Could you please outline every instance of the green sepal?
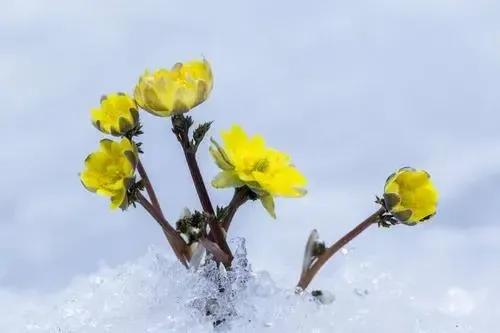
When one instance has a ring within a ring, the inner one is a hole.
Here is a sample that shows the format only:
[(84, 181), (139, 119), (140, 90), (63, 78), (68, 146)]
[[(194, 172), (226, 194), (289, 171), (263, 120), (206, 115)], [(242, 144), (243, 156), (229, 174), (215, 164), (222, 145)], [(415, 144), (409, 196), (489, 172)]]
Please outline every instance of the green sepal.
[(301, 197), (305, 196), (308, 192), (307, 189), (303, 188), (295, 188), (294, 188), (296, 192), (297, 190), (298, 195)]
[(130, 111), (131, 114), (133, 119), (134, 124), (138, 124), (139, 120), (139, 113), (137, 109), (135, 108), (131, 108)]
[(276, 219), (275, 208), (275, 204), (272, 195), (268, 194), (266, 195), (260, 196), (259, 199), (261, 202), (263, 206), (273, 219)]
[(390, 211), (391, 210), (397, 205), (400, 203), (401, 199), (399, 195), (395, 193), (384, 193), (383, 196), (384, 200), (383, 202), (385, 206), (386, 209)]
[(101, 139), (100, 142), (100, 146), (104, 148), (105, 151), (110, 151), (111, 149), (111, 145), (112, 145), (114, 141), (106, 138), (107, 139)]
[(119, 117), (118, 121), (118, 125), (120, 134), (121, 135), (127, 132), (132, 129), (133, 124), (130, 123), (127, 119), (123, 117)]
[(136, 181), (135, 176), (131, 176), (133, 177), (128, 177), (124, 179), (124, 185), (127, 190), (128, 190), (133, 187), (136, 183)]
[(122, 202), (119, 207), (122, 211), (124, 211), (128, 208), (129, 204), (129, 201), (127, 196), (125, 196)]
[(436, 215), (436, 213), (432, 213), (434, 214), (431, 214), (421, 219), (419, 222), (423, 222), (428, 220)]
[(124, 153), (123, 153), (128, 160), (134, 168), (136, 168), (138, 161), (137, 156), (134, 152), (127, 150), (128, 151), (124, 151)]
[(404, 166), (406, 167), (402, 167), (396, 172), (398, 173), (404, 171), (416, 171), (416, 169), (412, 167), (408, 166)]
[(257, 182), (253, 181), (249, 182), (246, 182), (245, 185), (248, 186), (255, 195), (260, 198), (260, 197), (264, 196), (269, 195), (269, 193), (261, 188), (259, 184)]
[(408, 209), (403, 210), (398, 212), (391, 212), (394, 217), (402, 223), (409, 225), (413, 225), (416, 223), (414, 222), (408, 221), (412, 215), (413, 214), (412, 210)]
[(106, 131), (104, 131), (101, 125), (101, 121), (99, 120), (95, 121), (92, 121), (92, 125), (98, 130), (103, 133), (108, 134)]
[(109, 131), (111, 135), (116, 136), (117, 136), (117, 137), (122, 135), (121, 131), (120, 130), (119, 128), (118, 130), (116, 129), (112, 126), (111, 128), (110, 126), (110, 131)]
[(239, 187), (245, 184), (237, 177), (237, 176), (234, 172), (228, 171), (220, 171), (212, 181), (211, 183), (213, 187), (217, 188), (238, 187)]
[(80, 181), (84, 188), (88, 191), (92, 193), (96, 193), (97, 191), (97, 189), (95, 188), (90, 187), (86, 185), (85, 184), (80, 178)]
[(180, 62), (178, 62), (173, 65), (171, 70), (173, 71), (180, 70), (182, 68), (183, 64)]
[(222, 147), (212, 138), (210, 140), (213, 146), (209, 146), (209, 151), (213, 157), (218, 167), (223, 170), (233, 170), (234, 168), (229, 158)]

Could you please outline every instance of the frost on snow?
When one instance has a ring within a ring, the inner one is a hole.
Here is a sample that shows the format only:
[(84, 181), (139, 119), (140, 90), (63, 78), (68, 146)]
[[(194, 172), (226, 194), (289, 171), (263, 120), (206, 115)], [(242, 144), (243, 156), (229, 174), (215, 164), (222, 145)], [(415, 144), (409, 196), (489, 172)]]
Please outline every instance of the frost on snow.
[[(208, 332), (212, 331), (257, 332), (417, 332), (425, 333), (442, 332), (480, 332), (484, 330), (472, 326), (469, 316), (476, 306), (473, 295), (461, 288), (448, 288), (438, 304), (429, 304), (408, 293), (404, 286), (394, 281), (390, 274), (378, 272), (368, 263), (349, 263), (338, 278), (341, 282), (326, 293), (334, 293), (335, 302), (328, 304), (319, 304), (310, 294), (296, 295), (293, 288), (277, 287), (267, 272), (253, 272), (247, 260), (244, 239), (235, 239), (233, 243), (235, 258), (233, 270), (226, 272), (209, 263), (196, 273), (186, 271), (182, 266), (153, 248), (142, 258), (115, 268), (106, 268), (89, 277), (76, 279), (64, 292), (25, 305), (16, 311), (1, 310), (8, 315), (0, 319), (0, 332), (100, 332), (126, 333), (149, 332)], [(1, 295), (0, 305), (5, 307), (9, 302), (7, 295)]]

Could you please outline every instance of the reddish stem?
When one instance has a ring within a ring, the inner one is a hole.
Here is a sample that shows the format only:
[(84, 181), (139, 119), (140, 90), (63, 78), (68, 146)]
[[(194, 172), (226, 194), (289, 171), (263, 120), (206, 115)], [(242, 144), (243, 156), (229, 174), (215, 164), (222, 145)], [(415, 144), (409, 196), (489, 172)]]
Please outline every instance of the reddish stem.
[(179, 260), (186, 268), (188, 267), (187, 262), (189, 257), (187, 247), (185, 243), (176, 231), (168, 222), (143, 195), (138, 191), (136, 195), (137, 200), (145, 209), (157, 222), (161, 226), (164, 233), (175, 254)]
[(158, 212), (163, 218), (165, 216), (164, 215), (162, 211), (161, 206), (155, 192), (151, 182), (143, 165), (140, 159), (138, 159), (138, 162), (137, 169), (144, 183), (147, 192), (153, 206)]
[(314, 277), (326, 262), (337, 252), (348, 243), (360, 234), (370, 226), (380, 221), (380, 216), (385, 210), (384, 208), (380, 208), (377, 212), (374, 213), (365, 220), (358, 225), (335, 243), (331, 246), (325, 249), (325, 250), (309, 268), (304, 272), (303, 272), (297, 285), (301, 290), (305, 290), (308, 286)]
[(242, 205), (250, 199), (251, 191), (248, 187), (244, 187), (236, 188), (233, 197), (228, 206), (225, 214), (221, 222), (223, 229), (227, 232), (230, 226), (236, 212)]
[(210, 232), (208, 236), (208, 239), (215, 242), (232, 260), (232, 253), (225, 239), (225, 236), (223, 231), (215, 216), (214, 210), (200, 170), (196, 158), (196, 152), (191, 146), (187, 129), (180, 129), (175, 126), (174, 118), (171, 119), (174, 127), (174, 133), (180, 143), (183, 150), (188, 167), (198, 196), (203, 209), (207, 213), (215, 217), (214, 218), (209, 220)]

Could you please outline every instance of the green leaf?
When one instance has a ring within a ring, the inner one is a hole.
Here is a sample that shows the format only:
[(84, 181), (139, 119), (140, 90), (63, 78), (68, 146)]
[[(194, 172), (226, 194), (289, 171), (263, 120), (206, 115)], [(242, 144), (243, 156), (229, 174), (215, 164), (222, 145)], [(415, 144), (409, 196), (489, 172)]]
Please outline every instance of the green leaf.
[(216, 216), (218, 220), (222, 219), (226, 214), (228, 209), (228, 207), (221, 206), (217, 206), (216, 209)]
[(269, 194), (262, 196), (259, 198), (262, 204), (266, 210), (271, 216), (274, 219), (276, 219), (275, 209), (275, 205), (273, 197)]
[(199, 125), (193, 132), (193, 143), (195, 148), (197, 148), (204, 138), (206, 134), (210, 128), (212, 121), (211, 121)]

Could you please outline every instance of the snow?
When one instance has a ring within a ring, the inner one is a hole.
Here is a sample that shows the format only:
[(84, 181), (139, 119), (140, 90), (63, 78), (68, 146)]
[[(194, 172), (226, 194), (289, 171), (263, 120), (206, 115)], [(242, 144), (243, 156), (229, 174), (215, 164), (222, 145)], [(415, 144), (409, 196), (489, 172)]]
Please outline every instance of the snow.
[(0, 293), (0, 305), (10, 314), (0, 319), (0, 332), (112, 332), (116, 333), (139, 332), (261, 332), (417, 332), (422, 333), (455, 332), (486, 332), (493, 323), (493, 317), (489, 318), (479, 311), (489, 296), (456, 286), (444, 288), (434, 299), (429, 299), (409, 284), (398, 281), (387, 271), (380, 271), (371, 262), (364, 262), (356, 258), (356, 251), (341, 251), (350, 259), (345, 261), (335, 286), (325, 292), (334, 294), (335, 300), (330, 304), (322, 304), (308, 293), (295, 295), (293, 286), (277, 286), (268, 271), (252, 271), (247, 259), (243, 239), (237, 239), (232, 242), (235, 249), (235, 263), (233, 271), (225, 272), (209, 263), (196, 272), (187, 271), (179, 264), (156, 248), (150, 248), (143, 257), (114, 268), (104, 267), (90, 276), (76, 278), (64, 291), (51, 295), (25, 295), (24, 299), (18, 294)]

